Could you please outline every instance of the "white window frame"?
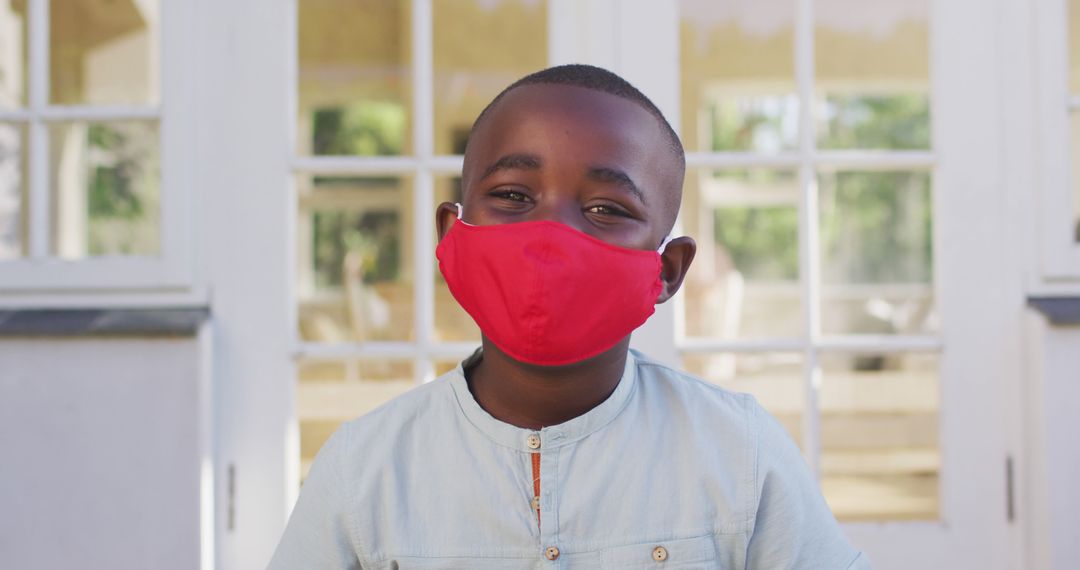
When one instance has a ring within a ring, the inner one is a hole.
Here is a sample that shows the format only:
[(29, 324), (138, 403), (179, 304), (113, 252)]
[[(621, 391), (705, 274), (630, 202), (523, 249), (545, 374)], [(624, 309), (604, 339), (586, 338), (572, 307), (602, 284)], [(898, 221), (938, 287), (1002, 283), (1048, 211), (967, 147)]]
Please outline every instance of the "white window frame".
[[(16, 110), (0, 111), (0, 121), (26, 125), (27, 139), (28, 171), (22, 174), (27, 183), (27, 202), (21, 206), (29, 209), (27, 257), (0, 262), (0, 293), (9, 294), (54, 292), (71, 293), (107, 290), (149, 290), (186, 288), (192, 285), (192, 234), (190, 226), (193, 171), (195, 167), (192, 88), (194, 79), (191, 56), (194, 18), (192, 3), (159, 0), (161, 13), (160, 46), (160, 103), (153, 105), (52, 105), (49, 101), (49, 0), (29, 0), (27, 14), (29, 88), (27, 106)], [(86, 121), (158, 120), (160, 143), (160, 253), (155, 256), (103, 256), (69, 260), (50, 255), (50, 235), (52, 231), (48, 122), (58, 120)]]
[(1074, 235), (1076, 205), (1074, 205), (1072, 185), (1080, 182), (1071, 180), (1070, 147), (1080, 144), (1080, 140), (1070, 140), (1068, 120), (1070, 113), (1080, 113), (1080, 94), (1069, 94), (1068, 14), (1067, 0), (1039, 0), (1032, 3), (1034, 21), (1033, 38), (1035, 50), (1036, 134), (1036, 166), (1039, 203), (1038, 215), (1039, 250), (1041, 258), (1041, 277), (1048, 281), (1080, 281), (1080, 243)]

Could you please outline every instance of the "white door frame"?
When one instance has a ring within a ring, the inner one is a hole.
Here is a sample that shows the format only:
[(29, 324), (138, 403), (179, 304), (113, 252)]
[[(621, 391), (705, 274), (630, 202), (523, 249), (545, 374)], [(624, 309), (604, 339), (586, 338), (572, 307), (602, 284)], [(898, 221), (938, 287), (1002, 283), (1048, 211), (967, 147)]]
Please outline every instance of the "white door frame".
[(188, 165), (199, 193), (199, 263), (208, 286), (214, 329), (213, 363), (214, 393), (215, 567), (227, 569), (264, 568), (280, 534), (290, 505), (287, 490), (296, 485), (289, 478), (288, 459), (295, 446), (288, 419), (293, 415), (295, 374), (293, 360), (291, 239), (292, 205), (289, 201), (291, 131), (294, 120), (293, 94), (287, 91), (296, 54), (292, 39), (296, 32), (292, 2), (249, 0), (224, 2), (196, 1), (200, 29), (188, 48), (198, 70), (195, 160)]

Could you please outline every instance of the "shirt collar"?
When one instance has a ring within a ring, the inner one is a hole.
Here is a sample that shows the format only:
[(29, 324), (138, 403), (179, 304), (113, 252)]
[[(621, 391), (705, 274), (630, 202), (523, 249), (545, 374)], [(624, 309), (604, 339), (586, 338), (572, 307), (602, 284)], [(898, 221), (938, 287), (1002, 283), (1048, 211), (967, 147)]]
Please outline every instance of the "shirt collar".
[[(471, 424), (497, 443), (524, 452), (535, 452), (557, 448), (581, 439), (600, 429), (612, 421), (626, 406), (636, 387), (637, 372), (636, 359), (632, 351), (628, 351), (624, 372), (617, 386), (611, 395), (599, 405), (582, 415), (560, 424), (536, 430), (521, 428), (504, 422), (493, 417), (478, 404), (469, 389), (463, 370), (480, 358), (482, 349), (478, 349), (474, 354), (459, 364), (448, 376), (461, 410)], [(539, 448), (529, 446), (532, 434), (540, 437)]]

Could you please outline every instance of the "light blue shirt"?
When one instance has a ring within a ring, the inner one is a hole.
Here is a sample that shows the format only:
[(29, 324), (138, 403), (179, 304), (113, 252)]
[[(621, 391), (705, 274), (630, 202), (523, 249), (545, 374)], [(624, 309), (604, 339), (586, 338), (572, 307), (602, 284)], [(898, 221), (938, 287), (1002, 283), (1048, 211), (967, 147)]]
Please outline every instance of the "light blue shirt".
[[(631, 350), (622, 379), (610, 397), (583, 416), (534, 432), (495, 419), (480, 407), (469, 391), (462, 366), (342, 426), (319, 452), (270, 566), (274, 570), (350, 568), (699, 568), (822, 569), (869, 568), (869, 563), (844, 537), (799, 452), (782, 427), (748, 395), (733, 393), (658, 363)], [(539, 524), (533, 504), (532, 454), (540, 452)]]

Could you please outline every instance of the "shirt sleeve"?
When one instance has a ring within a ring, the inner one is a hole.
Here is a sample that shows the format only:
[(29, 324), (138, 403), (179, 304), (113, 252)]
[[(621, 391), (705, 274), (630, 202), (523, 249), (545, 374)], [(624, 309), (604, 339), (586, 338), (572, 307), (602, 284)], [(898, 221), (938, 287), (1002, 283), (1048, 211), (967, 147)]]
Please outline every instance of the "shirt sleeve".
[(869, 570), (870, 566), (866, 557), (850, 545), (826, 503), (817, 484), (799, 450), (782, 426), (750, 397), (752, 431), (756, 430), (755, 488), (757, 496), (753, 528), (748, 547), (746, 569), (800, 569), (804, 568)]
[(283, 535), (269, 564), (268, 570), (331, 569), (360, 569), (360, 564), (350, 537), (348, 518), (348, 503), (345, 497), (345, 487), (340, 468), (341, 455), (346, 451), (347, 425), (336, 431), (319, 452), (304, 483)]

